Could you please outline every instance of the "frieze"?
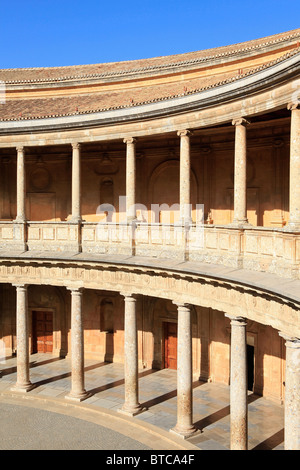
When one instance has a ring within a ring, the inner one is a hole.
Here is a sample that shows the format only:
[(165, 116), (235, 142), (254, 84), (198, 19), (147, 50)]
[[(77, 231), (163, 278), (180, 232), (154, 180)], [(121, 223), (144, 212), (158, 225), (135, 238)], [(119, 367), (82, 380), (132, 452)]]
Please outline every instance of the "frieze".
[(62, 286), (70, 288), (75, 287), (104, 290), (169, 299), (176, 302), (185, 303), (211, 308), (228, 314), (242, 316), (249, 319), (285, 332), (294, 336), (300, 336), (299, 326), (300, 306), (269, 292), (264, 292), (258, 288), (240, 286), (230, 281), (212, 279), (190, 275), (170, 272), (166, 270), (152, 269), (123, 266), (107, 266), (100, 263), (97, 267), (86, 263), (80, 266), (62, 262), (54, 264), (48, 261), (46, 265), (38, 262), (31, 264), (27, 259), (25, 264), (10, 264), (15, 262), (2, 261), (0, 268), (0, 282), (5, 283)]

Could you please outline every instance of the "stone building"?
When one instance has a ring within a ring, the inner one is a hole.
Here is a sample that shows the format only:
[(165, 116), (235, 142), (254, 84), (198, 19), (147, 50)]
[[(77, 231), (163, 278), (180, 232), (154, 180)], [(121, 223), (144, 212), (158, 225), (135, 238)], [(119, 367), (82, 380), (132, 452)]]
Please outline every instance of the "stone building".
[(247, 391), (251, 390), (285, 406), (285, 449), (299, 449), (300, 387), (300, 107), (300, 29), (265, 38), (219, 48), (171, 56), (114, 63), (76, 66), (0, 70), (2, 89), (0, 109), (0, 335), (7, 355), (17, 354), (17, 391), (32, 390), (29, 368), (29, 355), (39, 352), (72, 357), (72, 387), (69, 398), (84, 400), (86, 396), (83, 371), (84, 357), (124, 363), (125, 390), (124, 411), (132, 415), (142, 411), (138, 395), (138, 368), (175, 368), (178, 376), (177, 424), (174, 432), (185, 437), (194, 433), (192, 410), (192, 379), (230, 384), (232, 449), (247, 449)]

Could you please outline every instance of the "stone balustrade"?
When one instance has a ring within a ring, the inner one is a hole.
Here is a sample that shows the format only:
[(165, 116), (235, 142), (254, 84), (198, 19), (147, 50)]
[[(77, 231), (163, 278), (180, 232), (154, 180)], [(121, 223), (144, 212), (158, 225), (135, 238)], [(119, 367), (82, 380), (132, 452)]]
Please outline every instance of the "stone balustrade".
[(79, 224), (71, 224), (64, 222), (29, 222), (27, 225), (27, 246), (29, 251), (43, 251), (66, 252), (72, 252), (77, 251), (80, 245), (81, 230)]
[(133, 255), (161, 259), (165, 258), (203, 262), (257, 271), (274, 273), (282, 277), (300, 279), (300, 234), (280, 228), (254, 227), (241, 228), (228, 226), (202, 225), (185, 225), (149, 224), (138, 222), (130, 224), (101, 223), (87, 222), (80, 223), (58, 222), (33, 222), (21, 223), (2, 221), (0, 225), (0, 251), (10, 253), (23, 251), (52, 253), (68, 253), (73, 254), (79, 252), (96, 255)]

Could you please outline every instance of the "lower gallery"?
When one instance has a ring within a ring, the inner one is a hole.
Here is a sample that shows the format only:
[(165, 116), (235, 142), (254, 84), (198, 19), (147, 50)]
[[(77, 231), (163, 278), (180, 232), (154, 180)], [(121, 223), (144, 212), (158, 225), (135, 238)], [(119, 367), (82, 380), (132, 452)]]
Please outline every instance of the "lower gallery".
[[(27, 287), (28, 305), (29, 353), (52, 353), (60, 357), (65, 357), (71, 354), (71, 291), (63, 287), (49, 286), (31, 286)], [(82, 325), (85, 356), (104, 362), (115, 362), (124, 363), (124, 321), (125, 299), (120, 293), (100, 290), (86, 289), (81, 292), (82, 300)], [(136, 301), (138, 364), (139, 369), (148, 368), (160, 369), (164, 368), (177, 369), (178, 323), (178, 307), (172, 301), (153, 297), (137, 296)], [(223, 312), (210, 308), (190, 305), (191, 319), (192, 363), (193, 379), (230, 384), (230, 341), (231, 331), (230, 318)], [(247, 380), (247, 389), (282, 404), (284, 396), (285, 367), (285, 341), (274, 328), (252, 321), (248, 321), (245, 335), (247, 348), (246, 354), (248, 363)], [(16, 323), (16, 288), (8, 284), (2, 284), (1, 289), (2, 303), (1, 308), (2, 314), (1, 335), (4, 342), (7, 356), (15, 354), (17, 350)]]
[(230, 387), (230, 449), (248, 450), (248, 395), (253, 393), (281, 406), (284, 411), (284, 449), (300, 450), (300, 163), (300, 29), (240, 44), (172, 56), (107, 64), (41, 68), (0, 70), (0, 80), (6, 95), (0, 99), (0, 333), (2, 350), (7, 357), (16, 356), (17, 378), (13, 393), (35, 393), (29, 366), (33, 354), (71, 358), (71, 389), (65, 399), (80, 403), (90, 397), (85, 385), (84, 360), (89, 359), (124, 364), (124, 402), (121, 411), (132, 419), (145, 411), (139, 399), (139, 371), (169, 369), (177, 371), (176, 425), (169, 431), (187, 440), (197, 432), (193, 417), (193, 383), (201, 381)]

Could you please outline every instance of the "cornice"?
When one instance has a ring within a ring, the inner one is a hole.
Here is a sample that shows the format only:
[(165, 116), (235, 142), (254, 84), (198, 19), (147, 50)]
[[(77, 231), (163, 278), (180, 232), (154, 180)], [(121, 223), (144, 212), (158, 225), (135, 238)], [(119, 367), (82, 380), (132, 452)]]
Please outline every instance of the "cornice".
[[(0, 251), (0, 265), (15, 266), (27, 266), (32, 265), (49, 267), (54, 266), (60, 266), (68, 268), (92, 268), (96, 267), (100, 270), (107, 270), (116, 271), (116, 268), (129, 272), (133, 272), (139, 274), (147, 273), (152, 275), (159, 274), (164, 274), (176, 278), (188, 279), (192, 281), (199, 280), (205, 280), (213, 283), (217, 282), (241, 289), (248, 289), (254, 292), (260, 291), (260, 292), (287, 303), (292, 302), (298, 309), (300, 305), (300, 296), (286, 291), (277, 280), (278, 276), (267, 273), (257, 273), (257, 278), (254, 283), (251, 277), (251, 282), (246, 280), (243, 269), (237, 269), (227, 268), (222, 265), (211, 265), (200, 263), (196, 266), (194, 262), (179, 262), (177, 264), (166, 259), (153, 261), (146, 258), (138, 258), (138, 261), (133, 257), (118, 255), (119, 261), (114, 257), (95, 255), (91, 256), (84, 254), (70, 256), (64, 255), (46, 254), (45, 252), (29, 253), (11, 253), (7, 254)], [(299, 286), (300, 281), (292, 279), (285, 279), (286, 282), (295, 286)], [(270, 282), (271, 277), (275, 279), (273, 285)], [(295, 288), (294, 292), (299, 292), (299, 289)]]

